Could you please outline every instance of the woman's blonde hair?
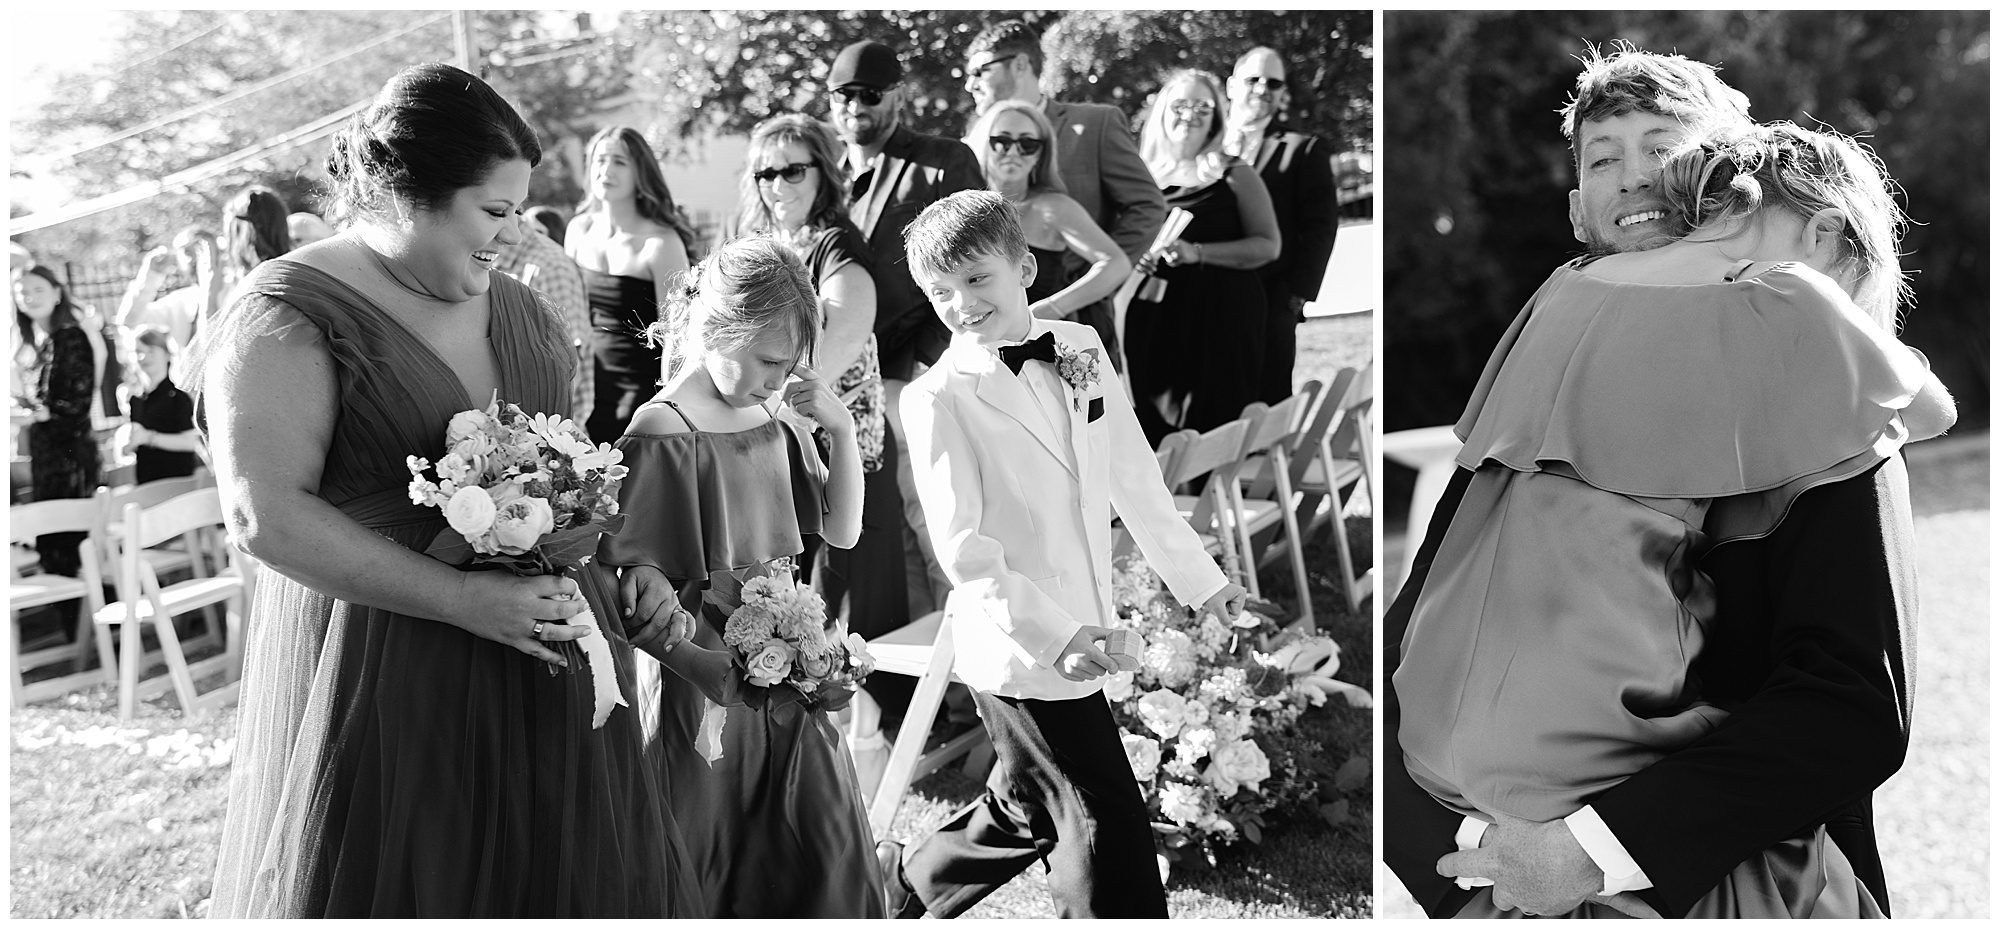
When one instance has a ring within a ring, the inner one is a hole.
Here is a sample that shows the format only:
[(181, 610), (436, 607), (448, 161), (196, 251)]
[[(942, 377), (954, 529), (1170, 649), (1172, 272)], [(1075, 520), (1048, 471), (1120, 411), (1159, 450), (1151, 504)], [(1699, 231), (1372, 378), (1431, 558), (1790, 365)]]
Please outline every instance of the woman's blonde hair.
[(1807, 219), (1824, 209), (1837, 210), (1843, 218), (1834, 275), (1851, 290), (1858, 307), (1893, 332), (1897, 307), (1908, 291), (1898, 249), (1907, 218), (1895, 201), (1894, 188), (1876, 155), (1862, 143), (1836, 132), (1809, 130), (1786, 121), (1759, 125), (1714, 127), (1691, 136), (1669, 157), (1660, 174), (1662, 194), (1668, 205), (1692, 230), (1723, 223), (1775, 206)]
[(1011, 99), (995, 103), (979, 116), (967, 134), (968, 144), (972, 146), (982, 169), (982, 176), (986, 177), (990, 187), (990, 168), (995, 155), (988, 141), (998, 117), (1006, 113), (1019, 113), (1028, 118), (1035, 126), (1043, 146), (1029, 174), (1027, 186), (1030, 195), (1047, 192), (1068, 193), (1060, 175), (1055, 128), (1040, 106), (1024, 101)]
[(1214, 74), (1203, 70), (1183, 69), (1171, 73), (1164, 81), (1143, 121), (1139, 142), (1140, 153), (1156, 182), (1162, 186), (1179, 162), (1170, 150), (1165, 135), (1165, 122), (1169, 115), (1165, 102), (1170, 91), (1189, 83), (1204, 88), (1215, 106), (1206, 138), (1194, 158), (1198, 176), (1203, 184), (1221, 178), (1231, 161), (1223, 151), (1228, 102), (1221, 80)]
[(739, 350), (779, 327), (788, 334), (802, 362), (814, 358), (821, 324), (821, 310), (807, 271), (792, 249), (766, 235), (750, 235), (730, 241), (680, 275), (658, 321), (647, 328), (648, 344), (662, 346), (664, 377), (671, 381), (687, 361), (699, 358), (704, 352)]

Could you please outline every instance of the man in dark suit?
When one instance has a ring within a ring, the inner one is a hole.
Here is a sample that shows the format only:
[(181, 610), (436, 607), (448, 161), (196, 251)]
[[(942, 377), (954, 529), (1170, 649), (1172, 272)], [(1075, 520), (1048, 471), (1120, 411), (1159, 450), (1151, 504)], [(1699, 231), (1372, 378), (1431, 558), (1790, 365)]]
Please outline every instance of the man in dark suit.
[[(1039, 80), (1045, 64), (1039, 35), (1023, 21), (1009, 20), (990, 25), (975, 37), (966, 56), (966, 86), (980, 112), (1003, 100), (1016, 99), (1041, 105), (1059, 137), (1058, 164), (1066, 190), (1113, 239), (1136, 267), (1163, 223), (1167, 211), (1161, 191), (1139, 154), (1137, 141), (1122, 111), (1105, 104), (1061, 102), (1043, 93)], [(1122, 369), (1122, 351), (1115, 333), (1112, 308), (1108, 299), (1079, 311), (1075, 318), (1096, 328), (1114, 363)], [(1081, 274), (1089, 264), (1081, 256), (1069, 254), (1070, 274)]]
[(1268, 304), (1266, 316), (1267, 340), (1258, 399), (1275, 404), (1292, 395), (1297, 323), (1303, 321), (1303, 306), (1317, 296), (1338, 229), (1337, 196), (1331, 165), (1332, 150), (1315, 137), (1294, 130), (1280, 121), (1289, 101), (1283, 62), (1274, 49), (1260, 46), (1240, 56), (1226, 85), (1230, 104), (1224, 151), (1256, 167), (1269, 192), (1282, 238), (1280, 257), (1258, 269)]
[(896, 53), (886, 45), (864, 40), (845, 47), (836, 59), (829, 75), (831, 122), (845, 146), (845, 165), (850, 181), (849, 217), (864, 236), (875, 259), (876, 308), (874, 325), (890, 422), (888, 432), (898, 451), (894, 480), (902, 495), (911, 617), (920, 616), (940, 607), (950, 586), (931, 551), (899, 415), (901, 389), (940, 355), (951, 337), (910, 275), (901, 232), (926, 206), (956, 191), (985, 188), (981, 167), (972, 152), (959, 141), (917, 133), (899, 122), (906, 92), (901, 83), (904, 71)]
[[(1410, 777), (1399, 735), (1430, 721), (1405, 717), (1394, 684), (1413, 610), (1431, 575), (1455, 569), (1438, 558), (1474, 472), (1459, 468), (1435, 510), (1409, 577), (1384, 617), (1384, 859), (1431, 916), (1453, 916), (1469, 901), (1476, 877), (1493, 881), (1495, 905), (1541, 914), (1564, 913), (1589, 900), (1631, 912), (1683, 916), (1736, 866), (1754, 855), (1823, 826), (1884, 915), (1890, 905), (1872, 823), (1871, 792), (1901, 766), (1908, 743), (1916, 609), (1912, 526), (1905, 464), (1894, 454), (1873, 469), (1801, 492), (1769, 534), (1717, 543), (1698, 562), (1715, 586), (1715, 623), (1692, 667), (1704, 699), (1730, 716), (1701, 738), (1596, 795), (1576, 814), (1551, 822), (1486, 825), (1445, 808)], [(1598, 254), (1646, 249), (1671, 242), (1673, 233), (1649, 207), (1662, 156), (1696, 122), (1747, 122), (1748, 101), (1717, 79), (1712, 66), (1623, 48), (1607, 59), (1591, 55), (1564, 122), (1580, 169), (1570, 213), (1577, 238)], [(1761, 494), (1715, 499), (1702, 529), (1727, 539), (1730, 517), (1769, 503)]]

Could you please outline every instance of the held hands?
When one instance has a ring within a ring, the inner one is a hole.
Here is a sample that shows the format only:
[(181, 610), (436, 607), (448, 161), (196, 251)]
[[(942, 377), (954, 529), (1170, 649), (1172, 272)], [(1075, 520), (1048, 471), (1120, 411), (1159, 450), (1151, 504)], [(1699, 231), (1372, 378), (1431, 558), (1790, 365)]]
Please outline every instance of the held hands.
[(1110, 635), (1112, 631), (1102, 626), (1084, 625), (1073, 636), (1056, 659), (1055, 668), (1058, 674), (1067, 680), (1075, 682), (1087, 682), (1112, 673), (1116, 670), (1116, 661), (1096, 645)]
[(567, 667), (567, 661), (543, 643), (574, 640), (592, 634), (589, 627), (568, 625), (563, 622), (587, 608), (574, 580), (556, 575), (518, 577), (499, 570), (460, 573), (458, 596), (453, 600), (461, 605), (460, 615), (450, 618), (458, 626), (481, 637), (507, 645), (551, 664)]
[(1449, 877), (1477, 877), (1493, 880), (1492, 899), (1495, 906), (1504, 910), (1518, 910), (1527, 915), (1554, 916), (1570, 912), (1585, 902), (1598, 902), (1631, 916), (1658, 918), (1659, 913), (1634, 894), (1623, 893), (1608, 897), (1599, 896), (1605, 877), (1562, 820), (1534, 823), (1502, 815), (1497, 823), (1487, 829), (1479, 849), (1450, 853), (1437, 860), (1437, 873)]
[(802, 363), (794, 369), (793, 379), (784, 386), (783, 405), (811, 420), (832, 435), (838, 436), (852, 433), (854, 426), (851, 415), (830, 387), (817, 372)]
[(666, 624), (667, 632), (659, 647), (664, 655), (693, 634), (693, 615), (681, 607), (673, 585), (659, 569), (649, 565), (635, 565), (622, 570), (620, 578), (621, 608), (639, 627), (656, 620)]
[(1240, 585), (1233, 583), (1227, 583), (1201, 606), (1202, 612), (1216, 617), (1225, 623), (1232, 622), (1241, 615), (1247, 598), (1247, 591)]

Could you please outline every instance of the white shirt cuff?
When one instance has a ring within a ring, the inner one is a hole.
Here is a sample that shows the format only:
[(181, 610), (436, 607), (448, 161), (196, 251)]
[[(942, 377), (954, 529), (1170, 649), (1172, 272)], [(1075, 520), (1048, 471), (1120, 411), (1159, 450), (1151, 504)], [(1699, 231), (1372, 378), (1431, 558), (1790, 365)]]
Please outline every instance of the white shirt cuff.
[(1592, 807), (1587, 805), (1564, 819), (1573, 836), (1605, 876), (1603, 896), (1650, 888), (1653, 884)]
[[(1490, 824), (1476, 818), (1468, 816), (1463, 819), (1455, 834), (1455, 842), (1459, 851), (1470, 851), (1478, 848), (1484, 833)], [(1458, 887), (1469, 890), (1477, 887), (1490, 886), (1494, 883), (1490, 879), (1479, 877), (1460, 877), (1455, 879)]]

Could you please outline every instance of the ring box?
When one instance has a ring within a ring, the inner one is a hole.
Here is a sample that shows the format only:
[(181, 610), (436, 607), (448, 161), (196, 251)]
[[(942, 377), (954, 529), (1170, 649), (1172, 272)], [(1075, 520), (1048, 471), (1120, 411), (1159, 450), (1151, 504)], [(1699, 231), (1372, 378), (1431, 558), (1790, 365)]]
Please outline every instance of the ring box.
[(1132, 672), (1138, 670), (1145, 645), (1143, 639), (1133, 631), (1124, 629), (1112, 630), (1102, 641), (1100, 649), (1115, 661), (1117, 671)]

